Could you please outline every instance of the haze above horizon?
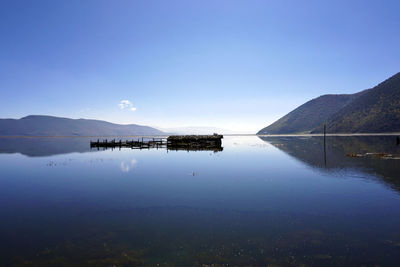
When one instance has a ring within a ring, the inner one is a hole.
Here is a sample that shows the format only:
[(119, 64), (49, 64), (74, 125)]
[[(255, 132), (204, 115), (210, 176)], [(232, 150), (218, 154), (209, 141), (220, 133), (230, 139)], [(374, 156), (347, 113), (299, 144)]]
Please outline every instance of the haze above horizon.
[(18, 118), (33, 114), (39, 114), (73, 118), (96, 119), (125, 124), (131, 123), (166, 128), (206, 126), (233, 130), (239, 133), (254, 133), (310, 99), (326, 94), (354, 93), (372, 87), (400, 71), (400, 52), (398, 48), (400, 41), (398, 12), (400, 8), (398, 1), (310, 1), (304, 2), (286, 1), (113, 1), (3, 1), (0, 10), (0, 83), (1, 93), (0, 118)]

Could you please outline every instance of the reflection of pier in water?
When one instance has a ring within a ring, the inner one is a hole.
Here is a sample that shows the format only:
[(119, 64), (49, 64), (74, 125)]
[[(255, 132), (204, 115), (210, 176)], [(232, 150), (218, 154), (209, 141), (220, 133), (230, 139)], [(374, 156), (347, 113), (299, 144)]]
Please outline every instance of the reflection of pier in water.
[(117, 148), (146, 149), (154, 149), (165, 148), (168, 150), (172, 150), (179, 151), (177, 150), (192, 151), (211, 151), (218, 152), (223, 150), (221, 140), (224, 136), (215, 134), (213, 135), (200, 135), (178, 136), (170, 136), (167, 138), (149, 138), (143, 137), (136, 140), (120, 140), (116, 141), (115, 139), (111, 140), (106, 139), (101, 141), (99, 139), (96, 141), (90, 141), (90, 147), (99, 149), (101, 148), (105, 149), (110, 148), (112, 149)]

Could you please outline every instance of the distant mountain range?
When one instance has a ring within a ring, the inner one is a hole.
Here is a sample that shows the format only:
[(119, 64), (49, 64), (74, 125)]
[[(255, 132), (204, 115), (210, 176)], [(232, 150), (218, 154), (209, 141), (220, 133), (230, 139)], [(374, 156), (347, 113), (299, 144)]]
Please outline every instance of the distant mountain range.
[(135, 124), (121, 125), (99, 120), (79, 119), (73, 119), (56, 117), (50, 116), (32, 115), (18, 119), (0, 119), (0, 136), (117, 136), (140, 135), (162, 135), (166, 133), (151, 127), (138, 125)]
[(158, 128), (159, 130), (173, 134), (181, 134), (185, 135), (189, 134), (206, 135), (215, 133), (222, 134), (233, 134), (237, 133), (237, 132), (227, 129), (213, 127), (201, 126), (188, 126), (186, 127), (165, 128)]
[(288, 134), (311, 133), (323, 133), (323, 124), (326, 124), (328, 133), (367, 133), (390, 132), (400, 132), (400, 73), (397, 74), (388, 79), (371, 89), (368, 89), (355, 94), (341, 95), (323, 95), (304, 104), (289, 113), (272, 124), (260, 130), (257, 134)]

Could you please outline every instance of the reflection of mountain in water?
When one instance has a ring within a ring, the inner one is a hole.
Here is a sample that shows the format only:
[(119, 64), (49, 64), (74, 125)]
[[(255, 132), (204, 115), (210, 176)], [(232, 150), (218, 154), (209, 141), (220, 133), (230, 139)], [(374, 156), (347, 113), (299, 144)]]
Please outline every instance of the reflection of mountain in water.
[(326, 140), (326, 164), (324, 158), (324, 144), (323, 137), (261, 137), (260, 138), (308, 165), (326, 171), (337, 171), (341, 169), (354, 169), (363, 173), (379, 177), (393, 188), (400, 191), (400, 160), (396, 159), (382, 159), (374, 157), (364, 157), (354, 158), (346, 156), (346, 154), (353, 153), (383, 153), (400, 154), (400, 146), (396, 145), (396, 138), (392, 136), (329, 136)]
[[(120, 149), (117, 143), (109, 143), (109, 146), (105, 147), (98, 147), (91, 148), (91, 138), (87, 137), (14, 137), (16, 138), (8, 137), (0, 137), (0, 154), (5, 153), (20, 153), (24, 155), (32, 157), (43, 156), (48, 156), (78, 152), (77, 153), (102, 151), (106, 149)], [(224, 151), (220, 144), (213, 146), (185, 146), (175, 145), (161, 146), (159, 147), (170, 150), (199, 151), (215, 151), (213, 152)], [(147, 146), (142, 148), (148, 150), (151, 147)], [(133, 147), (123, 148), (124, 149), (130, 149)]]
[(24, 155), (33, 157), (38, 156), (47, 156), (61, 154), (65, 154), (70, 153), (77, 152), (81, 153), (90, 151), (90, 143), (89, 145), (90, 138), (77, 137), (75, 138), (66, 138), (56, 137), (52, 138), (46, 137), (42, 138), (36, 137), (28, 137), (26, 138), (0, 138), (0, 153), (20, 153)]

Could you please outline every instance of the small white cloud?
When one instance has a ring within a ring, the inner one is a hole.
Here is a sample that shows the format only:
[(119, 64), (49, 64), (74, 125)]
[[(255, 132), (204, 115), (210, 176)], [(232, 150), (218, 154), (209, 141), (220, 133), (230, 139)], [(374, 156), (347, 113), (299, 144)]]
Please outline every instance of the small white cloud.
[(127, 108), (128, 107), (132, 105), (132, 103), (128, 100), (121, 100), (119, 104), (118, 104), (121, 109)]
[(129, 108), (129, 110), (134, 111), (136, 110), (136, 106), (135, 108), (132, 103), (128, 100), (121, 100), (119, 104), (118, 105), (120, 108), (121, 109)]

